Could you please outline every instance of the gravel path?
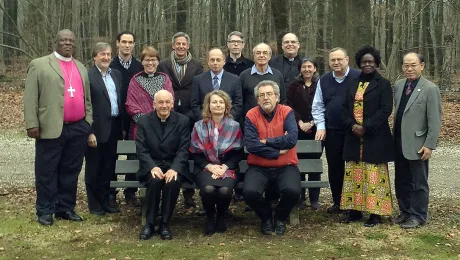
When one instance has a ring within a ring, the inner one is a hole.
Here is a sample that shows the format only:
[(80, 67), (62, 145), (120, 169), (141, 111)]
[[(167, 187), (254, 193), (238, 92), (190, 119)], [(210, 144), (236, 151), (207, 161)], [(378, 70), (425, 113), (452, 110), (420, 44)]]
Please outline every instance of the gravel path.
[[(0, 133), (0, 190), (8, 189), (10, 187), (34, 187), (34, 140), (20, 136), (16, 133)], [(433, 158), (430, 161), (430, 174), (429, 179), (431, 190), (431, 196), (442, 198), (460, 197), (460, 144), (441, 144), (433, 154)], [(325, 173), (322, 178), (327, 179), (327, 167), (323, 158)], [(392, 178), (394, 175), (394, 166), (390, 163), (390, 171)], [(80, 190), (82, 187), (84, 174), (80, 174)]]

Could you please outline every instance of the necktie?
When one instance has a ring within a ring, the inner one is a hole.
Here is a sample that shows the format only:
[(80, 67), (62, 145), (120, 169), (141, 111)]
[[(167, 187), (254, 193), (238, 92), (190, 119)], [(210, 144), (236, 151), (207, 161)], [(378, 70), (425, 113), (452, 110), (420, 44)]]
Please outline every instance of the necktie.
[(405, 90), (405, 95), (408, 95), (412, 92), (413, 88), (412, 84), (413, 83), (409, 82), (407, 84), (406, 92)]
[(218, 77), (216, 76), (214, 76), (213, 81), (213, 86), (214, 90), (218, 90), (219, 88), (219, 84)]

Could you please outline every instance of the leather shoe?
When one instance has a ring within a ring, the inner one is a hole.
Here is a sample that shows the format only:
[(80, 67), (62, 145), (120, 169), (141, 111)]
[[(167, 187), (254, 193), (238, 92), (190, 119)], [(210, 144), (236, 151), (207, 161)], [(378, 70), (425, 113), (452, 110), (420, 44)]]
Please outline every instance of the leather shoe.
[(311, 209), (316, 211), (317, 210), (321, 207), (320, 206), (318, 202), (319, 201), (314, 201), (312, 202), (311, 203)]
[(118, 204), (116, 200), (116, 196), (114, 196), (110, 195), (109, 200), (109, 206), (113, 208), (117, 208), (118, 206)]
[(42, 225), (46, 226), (53, 225), (54, 221), (52, 215), (51, 215), (47, 214), (49, 215), (44, 215), (38, 216), (38, 222)]
[(141, 230), (140, 235), (140, 240), (147, 240), (151, 238), (153, 236), (154, 232), (154, 226), (151, 225), (147, 223), (148, 224), (145, 224)]
[(406, 229), (415, 228), (423, 225), (425, 223), (416, 219), (411, 217), (412, 218), (407, 219), (404, 223), (400, 224), (400, 227)]
[(163, 240), (171, 240), (172, 238), (172, 234), (169, 228), (169, 225), (165, 224), (161, 225), (161, 226), (159, 230), (160, 236), (160, 238)]
[(225, 215), (218, 215), (216, 219), (216, 232), (219, 233), (224, 233), (226, 231), (227, 227), (225, 219)]
[(79, 215), (74, 212), (76, 211), (71, 210), (69, 211), (63, 212), (59, 212), (55, 213), (55, 217), (57, 218), (69, 220), (74, 221), (83, 221), (83, 220)]
[(274, 230), (273, 223), (273, 219), (271, 218), (267, 219), (269, 220), (263, 221), (261, 223), (261, 230), (262, 234), (267, 235), (272, 235), (272, 234)]
[(327, 213), (331, 214), (335, 214), (342, 213), (342, 209), (341, 211), (340, 206), (341, 205), (335, 204), (334, 205), (328, 208), (327, 209)]
[(276, 235), (280, 236), (284, 235), (284, 234), (286, 230), (286, 225), (283, 221), (277, 220), (276, 219), (275, 227), (275, 231)]
[(204, 230), (205, 235), (209, 235), (207, 236), (213, 235), (216, 231), (214, 219), (213, 215), (212, 217), (207, 217), (205, 225)]
[(125, 202), (132, 207), (139, 207), (140, 205), (139, 201), (138, 200), (135, 195), (128, 195), (130, 196), (125, 196)]
[(362, 218), (362, 212), (354, 210), (350, 210), (347, 215), (342, 221), (341, 219), (341, 223), (348, 224), (348, 223), (360, 221)]
[(108, 206), (110, 207), (105, 207), (103, 208), (104, 212), (109, 213), (119, 213), (120, 211), (121, 210), (117, 207), (113, 208), (115, 207), (112, 207)]
[(402, 214), (398, 215), (397, 217), (393, 218), (392, 222), (395, 224), (401, 224), (405, 222), (409, 219), (409, 216)]
[(382, 220), (380, 215), (372, 214), (371, 214), (369, 218), (364, 224), (365, 227), (373, 227), (377, 225), (378, 224), (382, 223)]
[(101, 216), (105, 215), (105, 212), (103, 211), (97, 210), (93, 210), (95, 211), (90, 211), (90, 214), (97, 215), (97, 216)]

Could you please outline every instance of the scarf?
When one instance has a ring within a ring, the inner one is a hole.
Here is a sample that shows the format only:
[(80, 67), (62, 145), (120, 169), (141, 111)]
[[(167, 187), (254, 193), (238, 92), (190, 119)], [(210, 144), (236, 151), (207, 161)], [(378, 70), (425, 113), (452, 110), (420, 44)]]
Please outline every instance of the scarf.
[[(171, 59), (175, 74), (180, 83), (183, 78), (187, 67), (187, 63), (191, 61), (192, 57), (191, 53), (187, 51), (187, 55), (182, 59), (178, 58), (173, 50), (171, 53)], [(177, 69), (177, 65), (179, 65), (181, 66), (180, 73), (179, 72)]]
[[(223, 117), (220, 129), (216, 129), (215, 121), (211, 120), (201, 120), (195, 123), (191, 138), (191, 145), (189, 149), (191, 153), (203, 153), (208, 161), (213, 164), (221, 164), (219, 157), (231, 150), (235, 150), (242, 149), (243, 145), (242, 138), (242, 133), (239, 124), (235, 121), (227, 117)], [(228, 168), (223, 177), (224, 178), (229, 177), (235, 179), (235, 171)], [(218, 130), (218, 136), (216, 136), (216, 130)]]

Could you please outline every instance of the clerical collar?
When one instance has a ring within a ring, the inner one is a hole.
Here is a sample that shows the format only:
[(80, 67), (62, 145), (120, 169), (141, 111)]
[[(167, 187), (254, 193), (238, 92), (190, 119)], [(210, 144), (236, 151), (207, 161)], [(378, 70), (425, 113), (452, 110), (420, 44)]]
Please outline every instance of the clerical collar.
[(57, 59), (67, 62), (70, 62), (71, 61), (73, 57), (72, 56), (70, 57), (65, 57), (61, 55), (55, 51), (54, 50), (54, 54)]
[(292, 62), (293, 60), (294, 62), (295, 58), (288, 58), (288, 60)]

